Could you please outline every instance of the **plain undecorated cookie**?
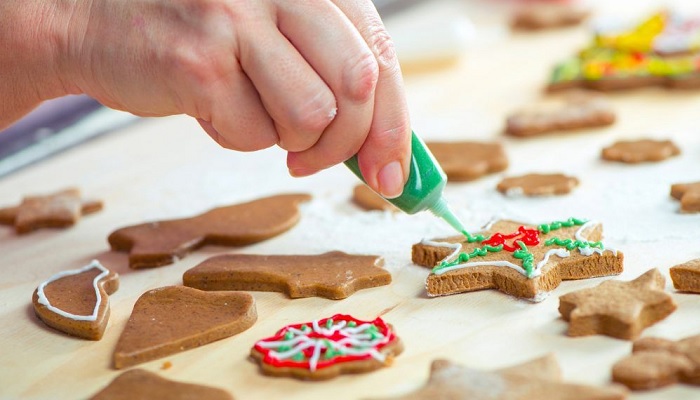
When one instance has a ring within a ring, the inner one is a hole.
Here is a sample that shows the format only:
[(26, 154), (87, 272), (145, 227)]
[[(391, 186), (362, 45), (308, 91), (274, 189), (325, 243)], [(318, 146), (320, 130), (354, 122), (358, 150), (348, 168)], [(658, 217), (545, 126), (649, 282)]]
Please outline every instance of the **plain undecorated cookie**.
[(671, 385), (680, 382), (700, 386), (700, 335), (695, 335), (681, 340), (675, 341), (652, 337), (640, 339), (634, 342), (631, 355), (619, 361), (613, 366), (612, 375), (615, 382), (621, 383), (633, 390), (649, 390)]
[(308, 194), (287, 194), (263, 198), (244, 203), (216, 208), (195, 217), (181, 219), (151, 222), (119, 229), (111, 234), (108, 239), (112, 250), (129, 252), (129, 264), (131, 268), (149, 268), (171, 264), (183, 257), (188, 253), (207, 244), (225, 246), (243, 246), (259, 242), (276, 236), (292, 228), (300, 219), (299, 204), (311, 200)]
[(121, 374), (99, 392), (92, 396), (89, 400), (155, 400), (159, 399), (176, 400), (195, 400), (199, 399), (214, 400), (233, 400), (233, 397), (224, 390), (207, 386), (179, 382), (163, 378), (154, 373), (139, 369), (132, 369)]
[(671, 140), (662, 140), (640, 139), (641, 140), (623, 141), (619, 141), (607, 147), (602, 150), (602, 158), (609, 161), (615, 161), (633, 164), (645, 162), (659, 162), (680, 154), (680, 150)]
[(83, 200), (79, 190), (75, 188), (70, 188), (47, 195), (25, 197), (20, 205), (0, 209), (0, 224), (13, 225), (18, 234), (25, 234), (41, 228), (65, 228), (75, 225), (83, 215), (87, 215), (100, 211), (103, 206), (102, 202), (97, 200)]
[(353, 190), (353, 194), (352, 199), (355, 204), (364, 209), (369, 211), (373, 210), (386, 211), (399, 211), (396, 207), (364, 184), (359, 184)]
[(490, 143), (485, 142), (461, 141), (459, 142), (428, 142), (426, 144), (441, 166), (447, 176), (449, 181), (454, 182), (462, 182), (474, 180), (486, 175), (503, 171), (508, 167), (508, 160), (502, 145), (495, 142)]
[(332, 299), (343, 299), (362, 289), (391, 284), (391, 274), (381, 267), (384, 262), (383, 257), (371, 255), (352, 255), (337, 251), (316, 255), (262, 255), (230, 254), (213, 257), (208, 259), (183, 274), (184, 285), (202, 290), (229, 290), (282, 292), (293, 298), (317, 296)]
[(182, 286), (170, 286), (151, 290), (143, 294), (136, 302), (130, 317), (118, 341), (113, 355), (115, 368), (119, 369), (124, 368), (197, 347), (237, 334), (251, 327), (257, 319), (257, 314), (254, 299), (250, 294), (241, 292), (208, 292)]
[(580, 92), (572, 92), (559, 97), (545, 100), (534, 104), (529, 107), (516, 112), (509, 116), (506, 121), (505, 133), (512, 136), (528, 137), (561, 131), (565, 131), (608, 126), (615, 122), (615, 114), (609, 102), (603, 96)]
[(680, 201), (681, 205), (680, 208), (681, 212), (688, 213), (695, 213), (700, 212), (700, 182), (694, 182), (692, 183), (685, 183), (673, 184), (671, 188), (671, 196)]
[(662, 320), (675, 311), (677, 307), (672, 297), (664, 291), (665, 279), (658, 269), (651, 269), (633, 281), (624, 281), (608, 280), (595, 287), (571, 292), (560, 297), (559, 311), (565, 321), (569, 322), (569, 328), (567, 332), (568, 336), (583, 336), (600, 334), (627, 340), (636, 339), (644, 329)]
[(431, 366), (430, 376), (426, 384), (421, 388), (405, 395), (388, 398), (382, 400), (422, 400), (433, 399), (456, 400), (618, 400), (625, 399), (627, 395), (625, 388), (618, 385), (599, 387), (563, 382), (561, 370), (555, 357), (551, 354), (541, 358), (493, 371), (485, 371), (467, 367), (445, 360), (434, 360)]
[(575, 177), (569, 176), (562, 174), (532, 174), (504, 178), (497, 186), (497, 190), (502, 193), (509, 196), (517, 196), (521, 195), (528, 196), (544, 196), (568, 194), (579, 184), (579, 180)]
[(101, 340), (110, 316), (109, 296), (118, 290), (119, 284), (118, 274), (109, 270), (95, 260), (88, 265), (82, 268), (60, 272), (40, 284), (32, 296), (33, 307), (38, 318), (48, 326), (73, 336), (91, 340)]
[(675, 289), (685, 292), (700, 293), (700, 259), (696, 259), (671, 267), (669, 272)]
[(519, 7), (513, 17), (511, 24), (514, 29), (525, 30), (540, 30), (572, 26), (578, 25), (590, 15), (590, 11), (584, 8), (569, 3), (559, 4), (546, 3), (544, 4), (535, 4), (527, 3), (525, 6)]

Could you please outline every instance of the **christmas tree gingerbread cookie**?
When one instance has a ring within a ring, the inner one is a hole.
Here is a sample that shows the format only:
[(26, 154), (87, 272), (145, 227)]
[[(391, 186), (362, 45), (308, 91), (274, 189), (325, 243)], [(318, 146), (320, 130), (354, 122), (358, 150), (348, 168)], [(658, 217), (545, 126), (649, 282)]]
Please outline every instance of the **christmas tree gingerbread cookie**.
[(338, 314), (329, 318), (287, 326), (278, 331), (274, 336), (258, 341), (251, 350), (251, 357), (260, 364), (261, 370), (264, 374), (274, 376), (288, 376), (305, 380), (323, 380), (332, 378), (344, 373), (359, 373), (368, 372), (391, 364), (393, 358), (402, 352), (404, 346), (394, 332), (393, 327), (385, 322), (379, 317), (372, 321), (363, 321), (348, 315)]
[(427, 294), (432, 297), (489, 289), (496, 289), (512, 296), (533, 301), (541, 301), (564, 280), (573, 280), (620, 274), (623, 269), (623, 253), (605, 246), (602, 241), (602, 223), (571, 218), (564, 221), (557, 221), (534, 226), (507, 220), (496, 221), (475, 236), (466, 232), (464, 236), (422, 241), (412, 247), (412, 262), (432, 269), (426, 281)]

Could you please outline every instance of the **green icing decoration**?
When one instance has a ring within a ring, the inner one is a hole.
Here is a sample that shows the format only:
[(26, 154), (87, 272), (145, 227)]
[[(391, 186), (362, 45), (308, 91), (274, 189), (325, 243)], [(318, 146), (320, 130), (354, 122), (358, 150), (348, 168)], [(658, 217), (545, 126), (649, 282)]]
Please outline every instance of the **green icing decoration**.
[(514, 258), (522, 260), (523, 266), (524, 269), (528, 278), (532, 276), (534, 264), (534, 255), (528, 250), (526, 245), (521, 241), (516, 242), (521, 248), (513, 252), (513, 256)]
[(279, 346), (277, 349), (278, 352), (283, 352), (291, 350), (291, 347), (286, 345), (281, 345), (283, 346)]
[(327, 329), (331, 329), (331, 328), (333, 325), (333, 320), (329, 318), (326, 322), (326, 324), (325, 324)]
[(557, 230), (563, 227), (579, 226), (584, 224), (588, 221), (571, 217), (565, 221), (555, 221), (549, 224), (542, 224), (538, 226), (538, 230), (545, 235), (554, 230)]
[(464, 230), (461, 232), (467, 239), (467, 243), (481, 242), (485, 240), (486, 239), (483, 235), (479, 234), (475, 235), (471, 235), (468, 231)]
[(303, 352), (299, 352), (295, 354), (290, 358), (295, 361), (303, 361), (305, 357)]
[(545, 241), (545, 245), (549, 246), (554, 245), (564, 247), (568, 250), (578, 249), (590, 247), (595, 247), (603, 250), (604, 247), (601, 241), (595, 242), (584, 241), (568, 239), (562, 239), (555, 237), (549, 239)]
[(576, 80), (581, 79), (582, 71), (581, 61), (576, 58), (572, 58), (555, 66), (552, 72), (551, 81), (552, 83), (567, 82)]
[(349, 322), (348, 322), (347, 326), (350, 327), (356, 327), (357, 325), (355, 321), (351, 321)]
[(487, 245), (482, 247), (474, 249), (471, 253), (459, 253), (458, 257), (454, 260), (449, 262), (445, 261), (441, 262), (437, 267), (433, 268), (433, 272), (446, 268), (468, 262), (471, 258), (478, 257), (482, 257), (486, 255), (490, 252), (499, 252), (503, 250), (503, 245), (493, 246)]

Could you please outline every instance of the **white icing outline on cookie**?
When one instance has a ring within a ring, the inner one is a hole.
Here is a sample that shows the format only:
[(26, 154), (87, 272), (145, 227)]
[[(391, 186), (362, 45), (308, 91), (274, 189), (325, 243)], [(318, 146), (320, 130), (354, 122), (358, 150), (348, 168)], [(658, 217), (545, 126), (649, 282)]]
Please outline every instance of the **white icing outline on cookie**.
[[(552, 255), (555, 255), (561, 258), (569, 257), (571, 253), (567, 249), (558, 248), (548, 250), (541, 261), (537, 263), (532, 273), (529, 277), (523, 267), (508, 261), (502, 260), (469, 262), (440, 269), (430, 274), (440, 275), (450, 271), (472, 267), (485, 266), (508, 267), (514, 269), (530, 279), (540, 276), (542, 269)], [(420, 244), (436, 247), (446, 247), (454, 250), (451, 254), (440, 261), (442, 262), (448, 262), (458, 257), (462, 247), (462, 243), (437, 242), (423, 239)], [(606, 251), (610, 251), (617, 256), (617, 250), (609, 247), (602, 249), (590, 246), (583, 248), (578, 248), (579, 252), (584, 256), (590, 256), (596, 253), (601, 255)], [(583, 232), (591, 226), (600, 222), (592, 220), (584, 223), (575, 233), (575, 239), (584, 242), (588, 242), (587, 238), (583, 237)], [(489, 228), (482, 229), (487, 231), (493, 223), (489, 223)]]
[[(46, 281), (41, 283), (37, 289), (38, 303), (44, 305), (48, 310), (64, 317), (78, 321), (96, 321), (100, 305), (102, 300), (99, 292), (98, 283), (102, 278), (110, 274), (110, 271), (100, 264), (99, 260), (92, 260), (90, 264), (82, 268), (78, 269), (63, 271), (56, 274), (51, 277)], [(46, 296), (44, 290), (45, 287), (52, 282), (64, 277), (72, 275), (78, 275), (91, 269), (96, 268), (103, 271), (93, 279), (93, 286), (95, 290), (96, 302), (93, 312), (89, 315), (76, 315), (60, 309), (52, 305)]]

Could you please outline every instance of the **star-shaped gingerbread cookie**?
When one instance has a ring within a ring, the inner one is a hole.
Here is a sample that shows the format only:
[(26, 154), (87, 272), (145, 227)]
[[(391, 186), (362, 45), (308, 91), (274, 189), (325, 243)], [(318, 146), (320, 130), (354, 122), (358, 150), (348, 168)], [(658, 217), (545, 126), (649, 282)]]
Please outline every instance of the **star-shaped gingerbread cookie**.
[(343, 299), (361, 289), (391, 284), (391, 274), (382, 268), (383, 260), (380, 256), (364, 255), (351, 255), (338, 251), (317, 255), (260, 255), (230, 254), (213, 257), (185, 272), (183, 276), (184, 285), (202, 290), (215, 291), (221, 290), (266, 291), (285, 292), (290, 298), (296, 298), (316, 296), (332, 299)]
[(233, 400), (233, 397), (224, 390), (207, 386), (179, 382), (163, 378), (156, 374), (142, 369), (132, 369), (121, 374), (99, 392), (92, 396), (89, 400), (149, 400), (153, 399), (186, 400), (200, 399), (215, 400)]
[(619, 141), (608, 147), (602, 149), (602, 158), (606, 160), (633, 164), (645, 162), (658, 162), (677, 155), (681, 153), (680, 149), (670, 140), (662, 140), (640, 139), (642, 140), (624, 141)]
[(696, 259), (671, 267), (669, 272), (674, 286), (679, 291), (695, 293), (700, 293), (700, 259)]
[(634, 342), (631, 355), (621, 360), (614, 365), (612, 370), (613, 380), (623, 384), (633, 390), (645, 390), (659, 388), (681, 382), (694, 385), (700, 385), (700, 335), (696, 335), (678, 341), (674, 341), (657, 338), (643, 338)]
[(519, 195), (532, 196), (539, 196), (562, 195), (570, 192), (580, 183), (577, 178), (561, 174), (528, 174), (521, 176), (504, 178), (497, 186), (497, 190), (502, 193), (509, 196)]
[(671, 196), (681, 202), (681, 212), (692, 213), (700, 212), (700, 182), (696, 182), (692, 183), (672, 184), (671, 191)]
[(582, 336), (600, 334), (622, 339), (630, 340), (638, 337), (644, 329), (664, 319), (676, 310), (676, 304), (671, 296), (664, 291), (665, 279), (658, 269), (651, 269), (633, 281), (606, 281), (595, 287), (576, 291), (561, 296), (559, 310), (564, 320), (569, 322), (569, 328), (567, 334), (571, 336)]
[(122, 228), (110, 234), (108, 240), (113, 250), (129, 252), (129, 263), (131, 268), (145, 268), (156, 267), (173, 263), (190, 252), (205, 245), (241, 246), (259, 242), (280, 234), (292, 228), (300, 220), (299, 204), (308, 201), (311, 197), (305, 194), (288, 194), (268, 197), (244, 203), (216, 208), (198, 216), (176, 220), (158, 221)]
[(83, 200), (79, 190), (75, 188), (69, 188), (52, 194), (39, 196), (29, 196), (24, 198), (20, 205), (0, 209), (0, 224), (13, 225), (18, 234), (25, 234), (41, 228), (62, 228), (69, 227), (77, 223), (81, 216), (91, 214), (101, 210), (103, 206), (102, 201), (92, 200)]
[(508, 220), (497, 221), (478, 234), (424, 241), (413, 246), (412, 257), (414, 263), (433, 268), (426, 282), (427, 294), (432, 297), (486, 289), (496, 289), (513, 296), (534, 301), (541, 301), (564, 280), (582, 279), (622, 273), (623, 267), (623, 254), (604, 245), (600, 240), (602, 236), (602, 225), (597, 222), (571, 218), (567, 220), (533, 226)]
[(544, 357), (510, 367), (493, 371), (486, 371), (469, 368), (446, 360), (436, 360), (432, 362), (429, 380), (425, 386), (414, 392), (402, 396), (392, 397), (391, 400), (413, 400), (436, 399), (465, 400), (528, 400), (532, 399), (563, 400), (617, 400), (626, 398), (627, 392), (624, 387), (619, 386), (599, 387), (563, 382), (558, 362), (552, 354)]
[(455, 182), (471, 181), (488, 174), (499, 172), (505, 170), (508, 166), (508, 160), (502, 145), (499, 143), (489, 143), (481, 142), (464, 141), (460, 142), (428, 142), (427, 145), (443, 169), (450, 181)]

